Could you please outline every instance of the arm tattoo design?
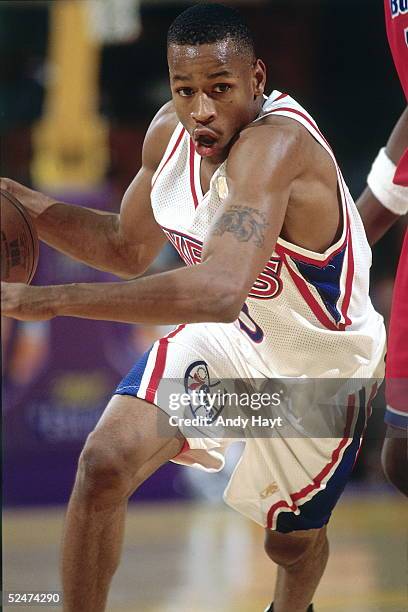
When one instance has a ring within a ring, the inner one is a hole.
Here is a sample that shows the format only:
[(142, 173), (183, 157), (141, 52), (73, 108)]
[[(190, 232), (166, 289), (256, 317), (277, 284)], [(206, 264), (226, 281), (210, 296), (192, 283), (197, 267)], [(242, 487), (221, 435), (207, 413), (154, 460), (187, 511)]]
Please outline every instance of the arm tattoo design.
[(266, 216), (261, 212), (254, 208), (243, 206), (235, 206), (233, 205), (222, 215), (215, 225), (213, 235), (220, 236), (227, 232), (231, 233), (236, 237), (239, 242), (248, 242), (252, 239), (257, 247), (264, 247), (265, 231), (269, 224), (266, 220)]

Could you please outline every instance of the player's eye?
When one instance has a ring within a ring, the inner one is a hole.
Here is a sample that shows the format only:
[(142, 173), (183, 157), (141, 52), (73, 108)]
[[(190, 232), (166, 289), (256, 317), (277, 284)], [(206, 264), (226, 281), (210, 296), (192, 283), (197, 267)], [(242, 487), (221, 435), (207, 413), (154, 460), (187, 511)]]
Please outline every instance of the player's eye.
[(229, 91), (230, 91), (231, 87), (232, 86), (226, 83), (219, 83), (214, 86), (214, 91), (217, 93), (225, 93)]
[(178, 94), (183, 97), (188, 97), (192, 95), (193, 95), (193, 90), (190, 88), (181, 88), (177, 90), (177, 92)]

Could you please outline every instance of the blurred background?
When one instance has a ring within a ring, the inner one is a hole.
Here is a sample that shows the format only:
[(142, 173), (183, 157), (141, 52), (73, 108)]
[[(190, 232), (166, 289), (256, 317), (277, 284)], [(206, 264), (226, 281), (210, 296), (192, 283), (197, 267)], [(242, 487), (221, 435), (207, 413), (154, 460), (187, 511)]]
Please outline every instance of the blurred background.
[[(155, 112), (170, 98), (166, 59), (166, 32), (173, 18), (193, 2), (162, 0), (104, 0), (0, 1), (0, 173), (66, 201), (105, 210), (119, 210), (122, 195), (139, 168), (144, 134)], [(56, 563), (63, 511), (72, 487), (79, 453), (117, 383), (142, 353), (167, 329), (65, 318), (39, 324), (2, 320), (3, 379), (4, 551), (4, 589), (58, 589)], [(238, 7), (255, 33), (257, 52), (268, 66), (268, 92), (274, 89), (290, 93), (313, 115), (332, 146), (354, 198), (362, 192), (371, 163), (404, 108), (404, 97), (393, 65), (385, 33), (382, 0), (239, 0), (223, 2)], [(262, 531), (221, 506), (221, 495), (239, 452), (233, 450), (225, 473), (210, 476), (169, 463), (133, 496), (125, 556), (112, 592), (112, 610), (198, 611), (261, 610), (271, 597), (272, 570), (262, 554)], [(364, 446), (335, 524), (333, 553), (318, 610), (405, 610), (402, 501), (386, 484), (380, 467), (384, 406), (381, 394), (376, 403)], [(388, 322), (392, 288), (404, 225), (402, 219), (373, 250), (372, 300)], [(115, 280), (42, 245), (35, 284)], [(177, 255), (168, 245), (148, 273), (181, 265)], [(346, 587), (338, 582), (339, 569), (344, 574)], [(159, 570), (164, 593), (156, 585)]]

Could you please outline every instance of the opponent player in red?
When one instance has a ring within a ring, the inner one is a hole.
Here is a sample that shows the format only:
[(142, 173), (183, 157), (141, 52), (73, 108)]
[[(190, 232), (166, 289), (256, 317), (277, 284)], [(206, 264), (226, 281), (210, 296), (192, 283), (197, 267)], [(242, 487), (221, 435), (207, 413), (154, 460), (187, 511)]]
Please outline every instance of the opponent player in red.
[[(60, 203), (8, 180), (3, 186), (21, 200), (34, 217), (41, 239), (72, 257), (130, 279), (143, 274), (167, 238), (175, 245), (188, 267), (127, 282), (37, 287), (10, 284), (2, 288), (3, 313), (20, 319), (39, 320), (61, 315), (144, 323), (177, 323), (175, 330), (154, 344), (122, 381), (81, 455), (76, 481), (68, 509), (63, 548), (63, 581), (66, 612), (101, 612), (105, 607), (110, 583), (120, 559), (127, 502), (131, 493), (163, 463), (172, 460), (220, 470), (229, 441), (215, 432), (213, 420), (205, 437), (197, 427), (177, 429), (170, 424), (171, 408), (161, 390), (167, 379), (182, 380), (185, 390), (211, 387), (211, 380), (244, 379), (265, 381), (294, 378), (302, 381), (302, 392), (284, 401), (285, 434), (246, 439), (245, 450), (224, 495), (230, 505), (265, 528), (265, 551), (279, 565), (273, 608), (277, 612), (303, 612), (312, 610), (311, 601), (328, 559), (327, 522), (352, 470), (376, 384), (350, 392), (350, 383), (382, 376), (385, 335), (382, 317), (375, 312), (368, 295), (371, 254), (360, 217), (330, 147), (313, 118), (290, 95), (276, 91), (265, 97), (265, 65), (256, 57), (251, 33), (234, 10), (215, 4), (199, 4), (182, 13), (169, 28), (168, 55), (172, 100), (158, 112), (147, 133), (143, 149), (143, 166), (124, 196), (120, 215), (107, 214)], [(329, 381), (330, 405), (321, 404), (319, 380)]]
[[(408, 467), (407, 444), (408, 418), (408, 231), (406, 231), (402, 248), (395, 282), (390, 323), (386, 367), (386, 394), (387, 406), (385, 420), (388, 425), (382, 453), (383, 468), (390, 481), (404, 494), (408, 496)], [(368, 178), (368, 187), (359, 200), (358, 204), (370, 243), (374, 244), (397, 219), (408, 212), (408, 109), (406, 109), (396, 126), (385, 148), (380, 151)], [(385, 14), (387, 34), (395, 64), (405, 95), (408, 101), (408, 4), (403, 0), (385, 0)]]

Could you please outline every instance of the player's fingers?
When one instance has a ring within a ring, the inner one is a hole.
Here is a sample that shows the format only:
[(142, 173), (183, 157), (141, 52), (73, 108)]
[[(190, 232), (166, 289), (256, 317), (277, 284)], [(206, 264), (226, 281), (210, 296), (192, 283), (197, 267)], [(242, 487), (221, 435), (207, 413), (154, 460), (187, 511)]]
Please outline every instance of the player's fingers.
[(13, 180), (9, 178), (5, 177), (0, 177), (0, 188), (12, 194), (20, 187), (21, 187), (20, 184)]
[(19, 320), (32, 321), (47, 320), (53, 317), (54, 314), (45, 296), (42, 295), (42, 288), (38, 287), (33, 287), (20, 283), (13, 283), (1, 282), (1, 311), (4, 316), (14, 318)]
[(52, 198), (38, 191), (36, 191), (26, 186), (6, 177), (0, 178), (0, 188), (12, 195), (21, 202), (24, 207), (30, 214), (34, 218), (38, 217), (41, 214), (55, 202)]
[(22, 305), (20, 295), (18, 288), (19, 285), (14, 283), (1, 282), (1, 311), (4, 316), (16, 318), (20, 318)]
[(5, 316), (10, 316), (14, 309), (13, 304), (12, 293), (10, 289), (10, 283), (1, 282), (1, 313)]

